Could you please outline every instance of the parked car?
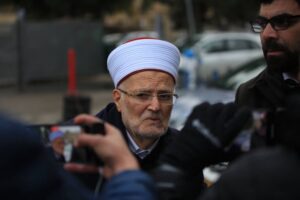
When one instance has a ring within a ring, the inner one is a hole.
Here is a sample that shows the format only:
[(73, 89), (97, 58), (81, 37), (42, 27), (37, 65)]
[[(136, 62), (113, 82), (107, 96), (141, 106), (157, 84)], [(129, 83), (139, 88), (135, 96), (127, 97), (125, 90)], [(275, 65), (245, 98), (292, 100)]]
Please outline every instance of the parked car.
[(211, 83), (211, 85), (224, 89), (232, 90), (236, 90), (240, 84), (249, 80), (257, 75), (266, 67), (266, 63), (264, 57), (259, 57), (245, 63), (239, 66), (234, 70), (230, 71), (222, 78), (216, 81)]
[(176, 47), (177, 46), (180, 51), (184, 51), (186, 49), (190, 48), (191, 44), (192, 45), (200, 39), (201, 35), (201, 33), (197, 33), (192, 36), (188, 35), (188, 33), (181, 33), (175, 40), (173, 43)]
[(221, 102), (225, 103), (227, 102), (234, 101), (234, 97), (235, 93), (232, 91), (230, 91), (218, 88), (210, 87), (203, 84), (193, 90), (179, 89), (177, 91), (179, 97), (173, 107), (170, 120), (170, 126), (175, 128), (180, 129), (182, 128), (188, 116), (194, 107), (195, 106), (201, 103), (205, 102), (214, 103)]
[(234, 69), (242, 64), (247, 62), (252, 59), (260, 57), (263, 55), (259, 35), (253, 33), (245, 32), (209, 32), (207, 33), (203, 33), (200, 38), (196, 43), (191, 46), (191, 50), (194, 52), (197, 57), (196, 59), (199, 60), (199, 65), (197, 68), (197, 74), (198, 80), (207, 81), (216, 80), (222, 77), (227, 72)]

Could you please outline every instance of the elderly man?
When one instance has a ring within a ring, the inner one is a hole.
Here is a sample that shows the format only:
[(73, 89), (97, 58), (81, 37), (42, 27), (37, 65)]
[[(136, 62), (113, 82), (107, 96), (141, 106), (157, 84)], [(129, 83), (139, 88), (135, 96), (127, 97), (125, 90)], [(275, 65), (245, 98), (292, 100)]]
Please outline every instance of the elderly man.
[(177, 97), (175, 93), (175, 88), (180, 57), (180, 52), (174, 45), (166, 41), (150, 38), (139, 38), (121, 45), (112, 51), (107, 59), (108, 69), (114, 83), (115, 88), (112, 93), (114, 103), (110, 103), (102, 111), (97, 114), (98, 117), (114, 125), (120, 129), (129, 146), (130, 150), (135, 154), (143, 170), (151, 170), (156, 164), (158, 158), (165, 147), (172, 139), (176, 135), (177, 131), (168, 126), (170, 116), (173, 105)]

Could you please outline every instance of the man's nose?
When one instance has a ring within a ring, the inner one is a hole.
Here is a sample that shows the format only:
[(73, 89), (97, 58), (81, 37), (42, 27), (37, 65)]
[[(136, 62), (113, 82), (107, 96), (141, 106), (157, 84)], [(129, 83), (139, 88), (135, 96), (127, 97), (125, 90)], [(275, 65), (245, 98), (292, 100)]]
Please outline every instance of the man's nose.
[(272, 27), (270, 23), (269, 22), (261, 33), (261, 38), (264, 40), (266, 40), (270, 38), (277, 38), (278, 34), (276, 30)]
[(161, 107), (161, 105), (160, 101), (159, 101), (157, 96), (153, 96), (149, 105), (148, 108), (149, 109), (153, 111), (159, 111)]

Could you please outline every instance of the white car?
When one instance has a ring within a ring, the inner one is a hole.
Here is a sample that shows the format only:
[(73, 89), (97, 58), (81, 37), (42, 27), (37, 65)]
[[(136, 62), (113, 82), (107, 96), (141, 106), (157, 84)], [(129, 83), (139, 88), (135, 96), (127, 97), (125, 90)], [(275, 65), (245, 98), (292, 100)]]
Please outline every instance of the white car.
[(191, 48), (197, 57), (199, 61), (199, 65), (197, 69), (198, 78), (203, 81), (210, 81), (215, 80), (223, 76), (227, 72), (234, 69), (242, 64), (247, 62), (255, 58), (263, 56), (260, 39), (258, 34), (247, 32), (218, 32), (216, 33), (203, 33), (199, 40), (194, 44)]
[(248, 80), (252, 79), (265, 69), (267, 67), (264, 65), (262, 65), (254, 69), (247, 71), (243, 71), (233, 76), (229, 79), (228, 78), (227, 84), (233, 86), (234, 90), (237, 90), (240, 85)]
[(179, 130), (182, 128), (187, 118), (195, 106), (201, 103), (205, 102), (214, 103), (221, 102), (226, 103), (234, 101), (235, 93), (233, 90), (226, 90), (218, 88), (210, 87), (209, 87), (205, 85), (199, 85), (198, 87), (193, 90), (179, 89), (177, 91), (179, 97), (173, 107), (170, 119), (170, 126), (175, 128)]

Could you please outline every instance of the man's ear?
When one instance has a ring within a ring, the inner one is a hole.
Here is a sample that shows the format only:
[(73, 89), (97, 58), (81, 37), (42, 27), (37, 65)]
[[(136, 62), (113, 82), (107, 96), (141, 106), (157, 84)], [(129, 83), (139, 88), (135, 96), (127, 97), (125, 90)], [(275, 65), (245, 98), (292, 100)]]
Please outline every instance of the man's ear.
[(112, 95), (114, 102), (116, 105), (118, 111), (120, 112), (121, 111), (120, 104), (121, 96), (121, 92), (119, 90), (115, 89), (114, 89), (112, 93)]

